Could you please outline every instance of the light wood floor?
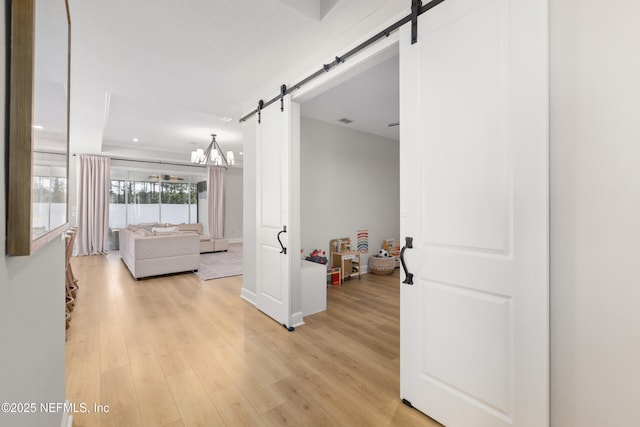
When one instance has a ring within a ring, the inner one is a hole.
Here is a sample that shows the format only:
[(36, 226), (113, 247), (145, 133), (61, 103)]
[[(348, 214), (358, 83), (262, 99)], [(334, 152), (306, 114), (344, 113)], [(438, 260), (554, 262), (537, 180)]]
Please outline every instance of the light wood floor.
[(109, 406), (109, 413), (74, 413), (74, 426), (263, 426), (440, 426), (435, 422), (399, 401), (399, 289), (398, 270), (392, 277), (368, 275), (328, 290), (328, 311), (304, 318), (307, 324), (290, 333), (239, 297), (242, 276), (203, 282), (194, 274), (173, 275), (135, 282), (117, 255), (73, 258), (72, 265), (81, 285), (67, 339), (67, 400), (78, 405), (83, 402), (93, 411), (95, 404)]

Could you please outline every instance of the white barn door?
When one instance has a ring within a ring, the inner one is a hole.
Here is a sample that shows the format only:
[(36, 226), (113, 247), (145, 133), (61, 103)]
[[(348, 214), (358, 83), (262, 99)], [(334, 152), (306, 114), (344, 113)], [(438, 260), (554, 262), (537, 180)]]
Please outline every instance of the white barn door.
[(547, 2), (538, 0), (448, 0), (419, 17), (417, 44), (410, 44), (410, 24), (403, 26), (400, 36), (401, 121), (401, 236), (413, 238), (413, 247), (404, 249), (404, 260), (414, 284), (401, 283), (401, 397), (423, 412), (449, 427), (543, 427), (548, 425), (549, 402), (548, 381), (548, 91)]
[(289, 246), (292, 218), (291, 201), (291, 176), (290, 171), (292, 164), (293, 114), (298, 112), (293, 110), (290, 95), (284, 98), (284, 111), (281, 110), (279, 101), (262, 110), (260, 123), (256, 125), (256, 155), (257, 179), (256, 190), (257, 194), (256, 207), (257, 224), (256, 283), (256, 307), (286, 327), (291, 327), (291, 308), (292, 262), (292, 255), (296, 255)]

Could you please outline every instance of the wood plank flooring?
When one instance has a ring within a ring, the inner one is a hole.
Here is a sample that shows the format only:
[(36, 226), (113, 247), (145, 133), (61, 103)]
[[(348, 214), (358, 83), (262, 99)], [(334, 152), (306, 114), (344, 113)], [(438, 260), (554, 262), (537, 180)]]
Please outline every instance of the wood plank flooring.
[[(391, 276), (364, 275), (341, 286), (328, 289), (328, 311), (305, 317), (305, 325), (290, 333), (239, 297), (242, 281), (242, 276), (203, 282), (195, 274), (182, 274), (137, 281), (132, 278), (117, 254), (74, 258), (72, 262), (80, 287), (67, 342), (67, 399), (75, 404), (86, 403), (91, 413), (74, 413), (73, 427), (143, 426), (440, 426), (434, 421), (399, 401), (399, 289), (398, 270)], [(108, 406), (108, 411), (93, 412), (94, 404)]]

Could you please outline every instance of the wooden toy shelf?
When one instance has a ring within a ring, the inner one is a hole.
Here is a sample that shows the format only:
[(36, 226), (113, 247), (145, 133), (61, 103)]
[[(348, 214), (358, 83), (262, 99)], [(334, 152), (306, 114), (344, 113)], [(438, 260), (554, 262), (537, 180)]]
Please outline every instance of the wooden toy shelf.
[(352, 250), (351, 239), (347, 237), (344, 237), (330, 240), (329, 246), (331, 255), (331, 266), (341, 268), (340, 285), (347, 278), (356, 277), (361, 278), (361, 262), (360, 253)]
[(332, 252), (331, 255), (332, 266), (340, 268), (342, 273), (340, 279), (340, 284), (347, 278), (356, 277), (361, 278), (361, 274), (360, 253), (356, 251), (348, 251), (346, 252)]

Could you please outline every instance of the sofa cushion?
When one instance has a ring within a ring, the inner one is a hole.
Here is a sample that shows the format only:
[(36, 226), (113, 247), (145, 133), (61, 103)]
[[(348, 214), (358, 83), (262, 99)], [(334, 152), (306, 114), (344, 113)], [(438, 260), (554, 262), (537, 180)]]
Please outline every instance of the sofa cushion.
[(203, 234), (203, 226), (200, 222), (195, 224), (181, 224), (177, 225), (178, 229), (181, 231), (193, 231), (198, 233), (199, 234)]
[(171, 233), (175, 233), (179, 231), (178, 227), (176, 226), (157, 226), (151, 228), (152, 233), (155, 235)]
[(153, 259), (158, 258), (196, 254), (199, 252), (199, 242), (197, 236), (193, 234), (172, 233), (147, 237), (142, 239), (136, 239), (135, 243), (134, 254), (136, 261), (147, 259)]
[(151, 231), (150, 231), (140, 227), (134, 227), (136, 228), (129, 229), (137, 235), (145, 237), (154, 235), (153, 234)]
[(206, 253), (213, 252), (215, 251), (214, 242), (212, 239), (204, 240), (200, 239), (199, 245), (200, 253)]
[(229, 241), (226, 239), (213, 239), (214, 241), (214, 251), (218, 252), (221, 251), (227, 251), (229, 248)]

